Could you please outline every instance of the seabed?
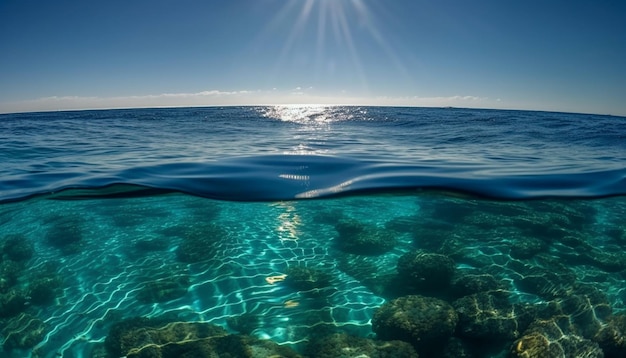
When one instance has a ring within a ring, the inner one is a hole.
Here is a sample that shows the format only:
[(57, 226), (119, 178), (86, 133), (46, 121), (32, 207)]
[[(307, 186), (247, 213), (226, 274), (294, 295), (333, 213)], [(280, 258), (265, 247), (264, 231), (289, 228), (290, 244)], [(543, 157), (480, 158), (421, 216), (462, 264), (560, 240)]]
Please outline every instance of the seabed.
[(560, 200), (498, 201), (423, 193), (408, 193), (266, 203), (223, 202), (180, 194), (124, 199), (56, 200), (44, 197), (0, 205), (0, 249), (0, 337), (6, 357), (168, 357), (224, 355), (259, 357), (270, 356), (348, 357), (366, 354), (370, 356), (517, 357), (626, 356), (626, 252), (626, 198), (620, 197), (591, 200)]

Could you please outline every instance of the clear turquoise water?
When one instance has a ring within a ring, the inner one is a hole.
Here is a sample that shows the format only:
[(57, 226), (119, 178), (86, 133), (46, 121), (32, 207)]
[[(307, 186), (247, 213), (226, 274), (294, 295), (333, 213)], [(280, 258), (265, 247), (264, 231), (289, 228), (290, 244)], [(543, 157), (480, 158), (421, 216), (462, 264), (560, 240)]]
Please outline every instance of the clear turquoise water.
[[(545, 273), (563, 269), (576, 277), (575, 284), (590, 284), (606, 294), (614, 312), (624, 311), (626, 295), (623, 275), (626, 262), (622, 248), (626, 238), (626, 200), (619, 198), (587, 201), (553, 200), (522, 202), (503, 202), (430, 194), (408, 193), (401, 195), (372, 195), (323, 200), (244, 203), (219, 201), (180, 194), (172, 194), (143, 198), (67, 201), (38, 199), (3, 205), (1, 215), (3, 233), (19, 233), (33, 244), (36, 253), (20, 273), (20, 287), (28, 286), (28, 278), (49, 275), (59, 275), (58, 290), (52, 303), (30, 306), (25, 310), (45, 322), (47, 332), (34, 349), (49, 357), (60, 351), (65, 356), (86, 356), (106, 335), (111, 322), (122, 317), (153, 316), (174, 313), (180, 320), (209, 322), (228, 327), (227, 317), (251, 313), (262, 317), (253, 335), (295, 345), (306, 340), (309, 328), (322, 324), (359, 336), (370, 336), (373, 311), (386, 299), (366, 286), (368, 280), (395, 273), (397, 260), (404, 253), (416, 248), (451, 254), (460, 272), (475, 270), (491, 274), (506, 287), (512, 301), (541, 305), (560, 296), (542, 296), (519, 287), (526, 272), (517, 265), (530, 265)], [(336, 246), (337, 231), (334, 226), (340, 218), (349, 218), (393, 232), (398, 241), (394, 249), (382, 255), (366, 256), (344, 254)], [(292, 289), (280, 282), (269, 284), (266, 278), (286, 273), (288, 266), (308, 266), (332, 275), (331, 284), (314, 293)], [(226, 234), (215, 241), (206, 236), (210, 254), (194, 263), (183, 263), (176, 255), (177, 248), (191, 231), (208, 232), (214, 223)], [(183, 278), (187, 292), (164, 302), (140, 302), (139, 296), (146, 284)], [(547, 243), (530, 257), (517, 258), (510, 251), (530, 238)], [(76, 253), (51, 245), (50, 235), (81, 235)], [(620, 270), (609, 270), (600, 263), (614, 257)], [(165, 246), (146, 249), (140, 242), (156, 242), (165, 238)], [(580, 239), (585, 245), (577, 247), (562, 238), (570, 236)], [(592, 258), (583, 258), (581, 253), (593, 250)]]
[[(0, 117), (3, 128), (0, 231), (2, 253), (0, 291), (0, 333), (6, 357), (98, 357), (113, 324), (130, 317), (169, 317), (180, 322), (206, 322), (307, 352), (322, 328), (359, 337), (376, 338), (372, 323), (375, 312), (384, 304), (410, 293), (435, 297), (453, 305), (461, 318), (452, 337), (463, 342), (475, 357), (505, 356), (520, 343), (531, 323), (565, 317), (571, 325), (552, 341), (566, 348), (563, 357), (583, 349), (568, 343), (571, 336), (612, 353), (597, 335), (626, 309), (626, 220), (623, 159), (623, 118), (503, 111), (340, 108), (268, 116), (272, 109), (229, 108), (219, 109), (142, 110), (13, 115)], [(444, 255), (454, 261), (454, 278), (442, 287), (421, 286), (398, 277), (397, 265), (401, 256), (416, 250)], [(356, 223), (368, 233), (396, 239), (392, 249), (358, 254), (342, 248), (340, 223)], [(505, 306), (480, 306), (482, 314), (469, 315), (461, 300), (486, 292), (505, 296)], [(287, 281), (294, 268), (309, 268), (321, 276), (298, 287)], [(466, 288), (464, 279), (490, 276), (497, 285), (484, 290)], [(253, 326), (243, 328), (232, 321), (235, 317), (256, 317)], [(592, 120), (603, 122), (604, 130), (588, 126)]]

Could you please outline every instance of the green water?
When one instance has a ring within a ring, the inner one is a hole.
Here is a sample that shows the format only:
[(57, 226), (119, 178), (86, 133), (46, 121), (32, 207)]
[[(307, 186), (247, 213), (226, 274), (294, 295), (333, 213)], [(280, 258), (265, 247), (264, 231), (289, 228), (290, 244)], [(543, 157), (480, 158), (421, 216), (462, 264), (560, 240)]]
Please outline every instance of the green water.
[[(528, 348), (528, 335), (543, 335), (567, 352), (615, 348), (603, 338), (603, 329), (620, 323), (626, 306), (626, 252), (626, 197), (585, 200), (492, 201), (432, 193), (409, 193), (389, 195), (356, 196), (337, 199), (264, 203), (221, 202), (180, 194), (127, 199), (53, 200), (44, 197), (0, 206), (0, 237), (3, 253), (0, 269), (0, 331), (5, 356), (84, 357), (106, 356), (104, 341), (115, 323), (134, 317), (163, 318), (183, 322), (204, 322), (223, 327), (228, 334), (240, 333), (262, 339), (268, 339), (311, 356), (324, 350), (310, 347), (334, 332), (375, 340), (372, 318), (382, 304), (409, 295), (432, 297), (452, 305), (458, 318), (441, 349), (450, 357), (459, 346), (477, 356), (501, 356), (511, 350)], [(433, 260), (450, 259), (454, 265), (449, 277), (436, 267), (423, 277), (397, 274), (399, 258), (434, 253)], [(549, 333), (545, 321), (559, 326), (561, 337)], [(420, 343), (409, 341), (422, 353)]]

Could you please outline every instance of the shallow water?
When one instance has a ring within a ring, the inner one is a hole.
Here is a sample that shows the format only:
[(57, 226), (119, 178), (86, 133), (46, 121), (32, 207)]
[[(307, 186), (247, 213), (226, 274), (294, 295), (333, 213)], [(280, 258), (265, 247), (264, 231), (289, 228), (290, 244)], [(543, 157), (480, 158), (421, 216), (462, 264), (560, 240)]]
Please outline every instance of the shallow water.
[[(175, 193), (142, 198), (59, 201), (42, 198), (2, 205), (0, 216), (4, 238), (17, 235), (35, 249), (32, 257), (18, 263), (17, 281), (9, 292), (25, 295), (27, 304), (20, 311), (44, 323), (34, 350), (38, 356), (52, 357), (59, 352), (65, 357), (85, 357), (104, 340), (113, 322), (134, 316), (157, 317), (170, 313), (180, 321), (213, 323), (237, 331), (228, 325), (229, 317), (252, 314), (261, 318), (248, 334), (301, 348), (315, 329), (326, 325), (337, 331), (364, 337), (373, 336), (371, 321), (374, 311), (387, 300), (404, 294), (385, 284), (393, 281), (399, 257), (415, 249), (445, 254), (454, 260), (456, 272), (451, 285), (433, 290), (418, 288), (413, 293), (438, 297), (452, 304), (461, 297), (459, 278), (477, 274), (493, 276), (511, 303), (542, 307), (570, 296), (588, 286), (601, 293), (614, 314), (626, 309), (626, 258), (622, 248), (626, 241), (626, 201), (623, 197), (598, 200), (545, 200), (509, 202), (454, 197), (431, 193), (358, 196), (324, 200), (240, 203), (219, 201)], [(392, 233), (397, 242), (391, 250), (363, 255), (346, 253), (339, 242), (338, 222), (355, 219), (369, 231), (382, 230)], [(290, 267), (305, 267), (324, 273), (328, 280), (310, 288), (292, 287), (288, 282), (267, 280), (285, 274)], [(32, 285), (45, 279), (49, 288), (33, 293)], [(3, 320), (19, 319), (16, 311), (5, 308)], [(185, 243), (193, 246), (191, 258), (182, 254)], [(529, 282), (527, 277), (548, 277), (544, 283)], [(27, 353), (13, 349), (14, 356)], [(545, 276), (557, 272), (559, 277)]]
[[(151, 318), (140, 322), (146, 327), (199, 322), (223, 328), (217, 337), (251, 337), (275, 342), (310, 357), (337, 356), (348, 349), (359, 354), (375, 339), (408, 341), (408, 348), (389, 342), (376, 349), (415, 349), (423, 356), (503, 357), (550, 351), (555, 356), (623, 356), (626, 327), (626, 199), (624, 189), (623, 118), (546, 113), (443, 109), (317, 108), (246, 108), (104, 111), (0, 116), (2, 132), (0, 194), (0, 336), (6, 357), (112, 357), (159, 346), (165, 356), (181, 356), (165, 348), (216, 339), (193, 336), (191, 326), (182, 327), (183, 335), (139, 340), (132, 331), (125, 337), (137, 345), (113, 346), (119, 327), (134, 325), (136, 317)], [(451, 331), (435, 326), (420, 331), (429, 348), (385, 323), (382, 314), (406, 297), (427, 308), (410, 312), (420, 322), (431, 322), (423, 316), (434, 307), (450, 307)], [(336, 333), (370, 339), (356, 342)], [(602, 130), (589, 124), (602, 122)]]

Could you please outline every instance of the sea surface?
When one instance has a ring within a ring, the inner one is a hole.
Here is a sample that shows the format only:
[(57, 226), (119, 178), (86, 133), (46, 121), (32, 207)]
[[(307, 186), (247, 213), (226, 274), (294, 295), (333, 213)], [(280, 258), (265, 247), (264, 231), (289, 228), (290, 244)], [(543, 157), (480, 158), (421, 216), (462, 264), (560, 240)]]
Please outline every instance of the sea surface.
[(564, 113), (445, 108), (268, 106), (80, 111), (0, 114), (0, 337), (0, 357), (149, 357), (270, 356), (345, 357), (369, 356), (472, 357), (625, 357), (626, 349), (626, 117)]

